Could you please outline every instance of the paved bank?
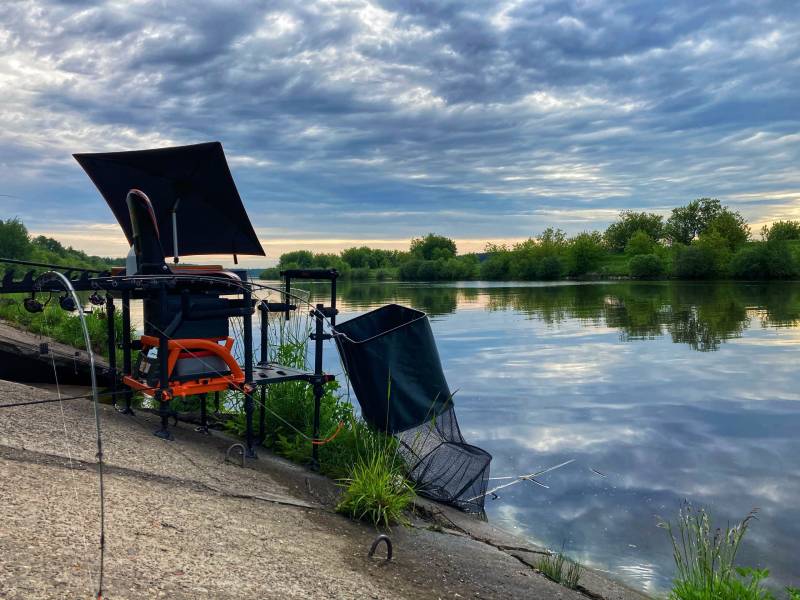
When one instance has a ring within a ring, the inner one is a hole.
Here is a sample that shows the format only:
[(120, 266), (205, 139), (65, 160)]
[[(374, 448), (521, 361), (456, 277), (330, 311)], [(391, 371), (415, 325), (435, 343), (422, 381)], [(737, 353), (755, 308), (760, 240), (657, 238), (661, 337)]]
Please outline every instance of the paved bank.
[[(347, 520), (332, 511), (337, 491), (330, 481), (265, 453), (244, 468), (222, 461), (230, 439), (202, 436), (183, 423), (175, 431), (175, 442), (166, 442), (151, 435), (157, 417), (143, 413), (129, 418), (101, 406), (107, 468), (106, 486), (107, 538), (105, 598), (171, 598), (473, 598), (580, 599), (588, 596), (556, 585), (529, 568), (539, 549), (462, 514), (426, 502), (423, 507), (440, 525), (416, 517), (412, 528), (397, 527), (391, 532), (396, 554), (391, 562), (367, 558), (367, 549), (377, 533), (373, 528)], [(92, 405), (82, 400), (0, 410), (0, 598), (91, 598), (97, 576), (99, 512)], [(590, 573), (583, 578), (590, 591), (615, 600), (639, 600), (642, 596)], [(0, 405), (50, 396), (51, 392), (0, 381)]]

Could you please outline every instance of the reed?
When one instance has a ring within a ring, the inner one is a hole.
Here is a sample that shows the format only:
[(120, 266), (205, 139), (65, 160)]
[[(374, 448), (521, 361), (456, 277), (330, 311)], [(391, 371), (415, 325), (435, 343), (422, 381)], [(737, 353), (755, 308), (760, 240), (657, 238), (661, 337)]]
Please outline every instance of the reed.
[(710, 516), (704, 509), (695, 509), (687, 502), (680, 509), (676, 527), (666, 520), (658, 525), (666, 529), (671, 539), (676, 570), (676, 576), (669, 596), (670, 600), (772, 600), (775, 596), (761, 583), (770, 575), (768, 570), (737, 567), (735, 563), (737, 554), (750, 524), (756, 517), (756, 510), (751, 511), (741, 522), (733, 526), (728, 525), (725, 529), (713, 527)]
[(571, 589), (576, 589), (578, 585), (581, 574), (582, 568), (580, 564), (567, 558), (562, 551), (554, 554), (543, 555), (538, 561), (536, 565), (537, 570), (553, 581)]

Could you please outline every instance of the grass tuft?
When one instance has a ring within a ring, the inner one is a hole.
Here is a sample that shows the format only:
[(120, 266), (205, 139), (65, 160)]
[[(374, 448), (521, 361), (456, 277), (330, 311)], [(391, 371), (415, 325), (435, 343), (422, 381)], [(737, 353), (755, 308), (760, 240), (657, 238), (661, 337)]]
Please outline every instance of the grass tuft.
[(561, 584), (570, 589), (576, 589), (578, 585), (582, 569), (580, 564), (567, 558), (562, 551), (554, 554), (543, 555), (538, 561), (536, 565), (537, 570), (553, 581)]
[(752, 511), (740, 522), (734, 526), (728, 526), (724, 529), (713, 527), (709, 515), (702, 508), (697, 510), (687, 503), (680, 509), (676, 531), (670, 522), (663, 522), (658, 525), (667, 530), (672, 542), (674, 559), (677, 573), (669, 596), (670, 600), (774, 600), (774, 595), (761, 584), (769, 575), (769, 570), (737, 567), (735, 561), (739, 548), (751, 522), (755, 519), (756, 511)]
[(377, 527), (389, 527), (394, 524), (408, 524), (404, 512), (414, 497), (414, 490), (405, 477), (402, 462), (397, 454), (397, 444), (394, 438), (375, 432), (370, 432), (370, 437), (363, 452), (358, 455), (349, 477), (342, 479), (346, 488), (336, 510), (355, 519), (368, 522)]

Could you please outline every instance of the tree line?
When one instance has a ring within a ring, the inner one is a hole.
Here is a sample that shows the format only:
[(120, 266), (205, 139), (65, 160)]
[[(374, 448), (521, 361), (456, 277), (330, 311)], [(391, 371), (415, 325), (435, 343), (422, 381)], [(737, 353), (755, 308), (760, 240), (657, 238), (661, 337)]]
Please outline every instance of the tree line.
[(753, 239), (750, 227), (740, 213), (712, 198), (701, 198), (673, 210), (666, 219), (659, 214), (626, 210), (604, 231), (586, 231), (570, 237), (560, 229), (549, 227), (536, 236), (512, 245), (488, 244), (483, 253), (458, 254), (454, 240), (432, 233), (412, 240), (408, 252), (373, 249), (366, 246), (346, 249), (339, 254), (316, 254), (309, 251), (295, 251), (281, 255), (278, 266), (263, 273), (264, 278), (277, 278), (280, 270), (291, 268), (337, 268), (343, 276), (355, 279), (448, 280), (553, 280), (567, 278), (631, 277), (637, 279), (790, 279), (800, 277), (800, 221), (778, 221), (761, 229), (760, 240)]
[[(53, 238), (41, 235), (33, 237), (29, 233), (22, 221), (17, 218), (0, 220), (0, 258), (6, 258), (93, 269), (105, 270), (111, 266), (124, 264), (124, 258), (115, 259), (90, 255), (84, 252), (62, 244)], [(12, 266), (0, 264), (0, 274)], [(24, 270), (17, 267), (17, 271)]]

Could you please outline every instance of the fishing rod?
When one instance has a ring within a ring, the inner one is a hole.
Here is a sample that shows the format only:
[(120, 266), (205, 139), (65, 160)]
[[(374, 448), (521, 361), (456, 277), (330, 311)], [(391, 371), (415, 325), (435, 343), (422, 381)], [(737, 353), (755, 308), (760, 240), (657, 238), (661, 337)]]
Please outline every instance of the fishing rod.
[(105, 504), (104, 481), (104, 461), (98, 391), (95, 369), (95, 359), (87, 326), (84, 312), (76, 292), (68, 278), (63, 274), (57, 271), (48, 271), (37, 279), (36, 285), (41, 287), (45, 281), (52, 280), (58, 281), (72, 298), (77, 310), (81, 325), (84, 341), (90, 364), (90, 372), (94, 413), (97, 452), (96, 457), (99, 482), (100, 526), (99, 546), (100, 552), (96, 599), (102, 600), (103, 594), (105, 551)]

